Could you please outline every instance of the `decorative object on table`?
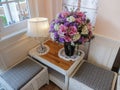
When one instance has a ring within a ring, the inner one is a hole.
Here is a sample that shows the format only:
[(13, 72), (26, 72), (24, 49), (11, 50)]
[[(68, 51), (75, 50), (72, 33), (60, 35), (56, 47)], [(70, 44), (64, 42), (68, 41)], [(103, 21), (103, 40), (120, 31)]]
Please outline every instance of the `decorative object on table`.
[(84, 43), (88, 41), (90, 41), (90, 40), (92, 37), (92, 29), (93, 29), (89, 19), (88, 20), (85, 14), (85, 13), (77, 11), (73, 12), (64, 11), (60, 13), (59, 13), (55, 19), (53, 20), (52, 21), (50, 25), (50, 35), (52, 39), (52, 40), (56, 41), (60, 43), (64, 43), (65, 49), (65, 54), (69, 56), (71, 56), (75, 53), (73, 53), (75, 48), (74, 47)]
[(64, 42), (64, 50), (66, 55), (71, 56), (74, 54), (75, 46), (70, 44), (72, 43), (70, 42)]
[[(58, 56), (63, 59), (67, 61), (72, 60), (72, 61), (76, 61), (76, 60), (80, 59), (80, 57), (84, 56), (85, 53), (81, 50), (75, 50), (75, 52), (73, 53), (76, 53), (71, 56), (67, 56), (65, 53), (65, 49), (64, 51), (65, 48), (61, 48), (58, 53)], [(79, 56), (78, 54), (79, 52)]]
[(40, 43), (40, 47), (37, 48), (37, 52), (41, 55), (42, 55), (48, 52), (49, 49), (48, 46), (42, 44), (42, 41), (41, 43), (40, 38), (44, 38), (49, 36), (49, 26), (48, 19), (47, 18), (39, 17), (35, 17), (37, 18), (32, 18), (28, 20), (28, 29), (27, 34), (28, 36), (33, 37)]

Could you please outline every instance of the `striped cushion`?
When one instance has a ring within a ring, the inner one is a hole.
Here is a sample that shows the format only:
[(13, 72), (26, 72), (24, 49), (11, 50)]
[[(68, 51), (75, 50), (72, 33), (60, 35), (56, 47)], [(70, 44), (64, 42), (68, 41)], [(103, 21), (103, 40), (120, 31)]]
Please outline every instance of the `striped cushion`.
[(86, 62), (85, 61), (73, 77), (74, 79), (88, 86), (89, 87), (94, 89), (95, 90), (111, 90), (113, 78), (114, 78), (114, 72), (106, 70), (102, 68), (96, 66), (92, 64)]
[(18, 90), (23, 86), (31, 79), (38, 73), (43, 69), (40, 65), (33, 61), (28, 58), (26, 59), (22, 62), (12, 68), (0, 76), (15, 90)]

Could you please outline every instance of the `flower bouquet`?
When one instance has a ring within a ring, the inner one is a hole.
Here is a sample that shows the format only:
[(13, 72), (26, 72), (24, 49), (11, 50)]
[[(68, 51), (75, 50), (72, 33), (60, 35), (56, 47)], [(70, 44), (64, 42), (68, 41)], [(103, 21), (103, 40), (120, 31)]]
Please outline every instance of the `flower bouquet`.
[(67, 44), (67, 46), (69, 45), (70, 47), (70, 44), (73, 50), (76, 44), (77, 45), (82, 44), (90, 40), (92, 36), (92, 26), (89, 19), (88, 20), (85, 14), (85, 13), (77, 11), (75, 12), (73, 12), (64, 11), (60, 13), (55, 17), (57, 18), (53, 19), (50, 25), (50, 37), (53, 38), (51, 39), (60, 43), (64, 43), (65, 47)]

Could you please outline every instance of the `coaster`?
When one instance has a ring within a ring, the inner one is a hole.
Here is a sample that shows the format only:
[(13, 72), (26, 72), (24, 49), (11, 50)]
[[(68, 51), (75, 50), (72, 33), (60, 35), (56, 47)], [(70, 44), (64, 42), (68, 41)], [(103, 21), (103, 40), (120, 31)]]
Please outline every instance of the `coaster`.
[(43, 47), (43, 51), (39, 50), (40, 46), (37, 47), (36, 50), (39, 54), (40, 55), (45, 55), (47, 52), (48, 54), (49, 48), (47, 45), (43, 45), (44, 49)]
[(46, 47), (46, 51), (43, 53), (39, 53), (37, 50), (37, 49), (39, 46), (38, 44), (38, 46), (32, 49), (29, 53), (33, 53), (32, 54), (34, 53), (34, 55), (44, 55), (48, 53), (49, 51), (49, 47), (47, 45), (43, 45)]
[(58, 53), (58, 56), (63, 59), (67, 61), (71, 61), (69, 60), (75, 61), (80, 58), (82, 53), (84, 52), (80, 50), (75, 50), (74, 55), (72, 56), (67, 56), (65, 53), (65, 52), (64, 48), (61, 48)]

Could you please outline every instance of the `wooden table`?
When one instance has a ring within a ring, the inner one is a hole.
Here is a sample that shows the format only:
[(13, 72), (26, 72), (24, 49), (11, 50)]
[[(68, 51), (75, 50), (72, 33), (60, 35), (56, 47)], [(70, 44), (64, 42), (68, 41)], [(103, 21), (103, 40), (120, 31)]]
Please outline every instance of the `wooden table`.
[(49, 52), (47, 54), (43, 55), (39, 55), (39, 53), (37, 53), (36, 49), (38, 46), (29, 51), (29, 55), (34, 58), (38, 60), (40, 62), (48, 66), (49, 68), (48, 67), (49, 72), (50, 80), (54, 82), (56, 84), (61, 88), (64, 90), (67, 90), (68, 89), (68, 85), (69, 77), (72, 73), (74, 70), (78, 65), (83, 58), (84, 57), (84, 53), (82, 53), (79, 59), (75, 61), (67, 61), (63, 59), (59, 58), (58, 53), (58, 52), (62, 47), (63, 49), (63, 45), (61, 45), (57, 43), (50, 40), (49, 40), (43, 44), (47, 45), (49, 48)]

